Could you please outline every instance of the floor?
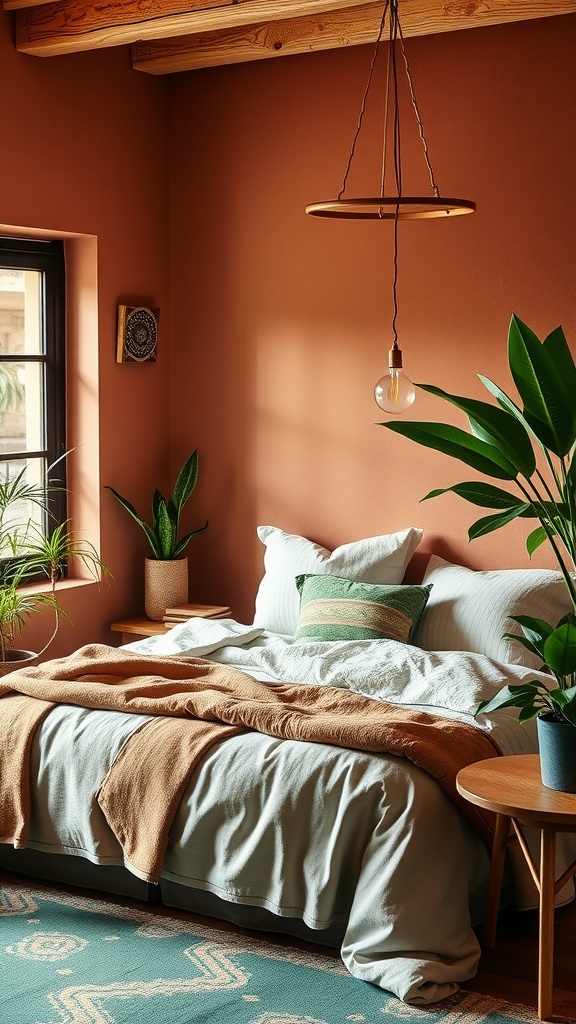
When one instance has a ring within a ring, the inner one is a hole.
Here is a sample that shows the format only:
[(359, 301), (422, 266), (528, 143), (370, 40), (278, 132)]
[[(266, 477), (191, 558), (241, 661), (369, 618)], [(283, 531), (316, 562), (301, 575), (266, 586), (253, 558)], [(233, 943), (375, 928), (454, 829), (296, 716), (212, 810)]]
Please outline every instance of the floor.
[[(463, 986), (471, 991), (490, 995), (527, 1006), (536, 1011), (537, 1001), (538, 918), (537, 911), (520, 912), (506, 909), (500, 916), (495, 949), (483, 951), (478, 972), (474, 978)], [(569, 905), (556, 911), (555, 920), (554, 1016), (576, 1022), (576, 900)], [(160, 914), (166, 910), (160, 903), (146, 903), (122, 898), (125, 905), (145, 906), (147, 911)], [(189, 918), (189, 913), (169, 908), (170, 916)], [(120, 898), (94, 892), (95, 897), (118, 902)], [(282, 936), (266, 935), (271, 942), (282, 944)], [(233, 931), (240, 930), (233, 926), (218, 921), (218, 926)], [(308, 944), (291, 938), (290, 943), (312, 948)], [(325, 955), (331, 951), (324, 947), (319, 947)], [(477, 934), (481, 942), (481, 929)]]
[[(505, 911), (500, 915), (496, 945), (493, 950), (483, 950), (479, 971), (475, 978), (465, 986), (473, 991), (492, 995), (535, 1008), (537, 1003), (538, 915), (536, 911), (523, 912)], [(555, 911), (555, 936), (554, 1015), (576, 1020), (576, 901)]]

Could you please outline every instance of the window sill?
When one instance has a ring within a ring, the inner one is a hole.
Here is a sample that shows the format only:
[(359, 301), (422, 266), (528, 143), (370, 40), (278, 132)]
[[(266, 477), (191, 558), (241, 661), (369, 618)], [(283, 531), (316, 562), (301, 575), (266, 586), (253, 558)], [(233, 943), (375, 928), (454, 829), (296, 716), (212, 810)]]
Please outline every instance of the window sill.
[[(88, 586), (99, 585), (100, 581), (92, 578), (69, 577), (58, 581), (55, 585), (55, 589), (56, 595), (72, 590)], [(51, 585), (46, 581), (40, 581), (28, 584), (19, 589), (28, 594), (50, 594), (52, 590)]]

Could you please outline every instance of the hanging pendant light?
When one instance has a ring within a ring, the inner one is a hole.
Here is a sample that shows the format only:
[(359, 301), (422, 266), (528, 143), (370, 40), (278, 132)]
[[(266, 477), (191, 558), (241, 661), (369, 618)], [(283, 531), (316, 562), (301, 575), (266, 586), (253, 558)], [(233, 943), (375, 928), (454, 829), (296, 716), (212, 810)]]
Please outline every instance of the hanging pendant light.
[(393, 339), (393, 344), (388, 354), (388, 364), (389, 372), (378, 381), (374, 390), (375, 401), (385, 412), (393, 414), (400, 414), (408, 409), (415, 399), (415, 388), (413, 383), (403, 372), (402, 352), (398, 345), (398, 337), (396, 323), (398, 309), (397, 304), (398, 248), (398, 224), (399, 216), (394, 217), (393, 272), (393, 283), (392, 287), (393, 305), (392, 327)]
[[(469, 200), (444, 197), (440, 194), (430, 162), (427, 144), (413, 86), (398, 13), (398, 0), (385, 0), (384, 8), (357, 124), (342, 183), (337, 199), (309, 204), (305, 212), (312, 216), (328, 218), (375, 220), (394, 220), (393, 251), (393, 317), (392, 321), (393, 343), (389, 353), (389, 372), (378, 381), (375, 388), (375, 399), (378, 405), (387, 412), (395, 414), (403, 412), (414, 402), (415, 392), (414, 385), (404, 374), (397, 332), (398, 221), (403, 220), (424, 219), (467, 214), (475, 211), (475, 203)], [(344, 194), (362, 124), (380, 45), (383, 39), (387, 16), (389, 25), (389, 42), (380, 187), (378, 196), (345, 199)], [(401, 54), (431, 187), (431, 195), (407, 196), (402, 192), (401, 137), (398, 98), (398, 58)], [(392, 137), (392, 162), (395, 192), (386, 192), (387, 149), (389, 133)]]

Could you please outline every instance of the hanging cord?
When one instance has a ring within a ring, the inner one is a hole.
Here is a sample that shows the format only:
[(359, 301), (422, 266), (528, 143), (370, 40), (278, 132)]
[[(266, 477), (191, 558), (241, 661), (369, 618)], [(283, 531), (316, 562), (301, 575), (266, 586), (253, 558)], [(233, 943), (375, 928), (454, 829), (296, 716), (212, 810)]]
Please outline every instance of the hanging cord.
[(407, 56), (404, 45), (404, 38), (401, 26), (397, 17), (396, 19), (400, 40), (400, 45), (410, 92), (411, 100), (418, 126), (419, 132), (423, 147), (425, 159), (429, 174), (431, 186), (436, 197), (440, 197), (439, 189), (435, 181), (434, 175), (429, 156), (427, 142), (424, 133), (423, 125), (418, 106), (413, 85)]
[[(385, 198), (385, 178), (387, 159), (387, 149), (390, 83), (392, 82), (393, 112), (392, 141), (393, 155), (393, 168), (397, 194), (401, 194), (400, 139), (400, 126), (398, 102), (397, 66), (395, 44), (397, 36), (397, 0), (390, 0), (389, 44), (386, 79), (385, 117), (384, 124), (383, 158), (380, 196)], [(379, 213), (380, 218), (384, 218), (384, 209), (380, 208)]]
[[(395, 184), (398, 197), (402, 195), (401, 145), (398, 87), (397, 48), (398, 25), (397, 0), (391, 0), (390, 43), (390, 50), (393, 86), (394, 108), (393, 135), (393, 155)], [(397, 206), (395, 220), (397, 220), (398, 212)]]
[(389, 108), (390, 74), (390, 47), (388, 53), (386, 76), (386, 82), (385, 103), (383, 129), (382, 163), (381, 166), (381, 179), (380, 194), (383, 198), (385, 194), (385, 181), (387, 162), (387, 148), (388, 130)]
[(343, 196), (355, 151), (356, 145), (361, 129), (367, 101), (382, 36), (390, 0), (386, 0), (373, 55), (371, 62), (367, 84), (363, 96), (360, 113), (347, 164), (341, 188), (337, 198), (340, 200)]
[(396, 324), (398, 310), (397, 295), (398, 263), (398, 234), (399, 202), (396, 207), (394, 219), (393, 250), (393, 284), (392, 288), (393, 308), (392, 326), (393, 338), (393, 348), (398, 349), (398, 334)]
[[(390, 13), (390, 39), (389, 54), (393, 88), (394, 111), (393, 130), (393, 155), (395, 183), (398, 201), (402, 194), (402, 182), (399, 109), (398, 96), (398, 85), (396, 51), (396, 45), (399, 26), (397, 7), (397, 0), (390, 0), (391, 4)], [(393, 282), (392, 287), (393, 309), (392, 325), (393, 339), (393, 349), (398, 349), (398, 335), (396, 323), (398, 310), (397, 295), (398, 267), (398, 226), (400, 205), (399, 201), (395, 206), (393, 241)]]

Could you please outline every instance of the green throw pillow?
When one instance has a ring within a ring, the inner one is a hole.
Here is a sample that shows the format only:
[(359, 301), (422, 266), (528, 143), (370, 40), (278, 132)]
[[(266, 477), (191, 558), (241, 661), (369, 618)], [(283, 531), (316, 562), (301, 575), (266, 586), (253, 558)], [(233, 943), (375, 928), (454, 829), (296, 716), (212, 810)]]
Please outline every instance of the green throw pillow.
[(432, 585), (378, 585), (356, 582), (330, 575), (303, 574), (296, 577), (296, 585), (300, 594), (300, 612), (296, 636), (326, 640), (389, 639), (409, 644), (427, 602)]

